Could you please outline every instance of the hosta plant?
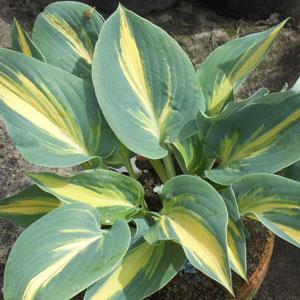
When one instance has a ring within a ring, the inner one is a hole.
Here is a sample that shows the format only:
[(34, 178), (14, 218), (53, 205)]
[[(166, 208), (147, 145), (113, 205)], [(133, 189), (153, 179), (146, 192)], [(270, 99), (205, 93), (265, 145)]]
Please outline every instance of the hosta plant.
[[(23, 157), (33, 164), (49, 167), (80, 166), (76, 175), (65, 177), (45, 172), (25, 174), (34, 182), (28, 189), (0, 201), (0, 215), (25, 229), (13, 247), (6, 265), (3, 291), (6, 300), (55, 299), (69, 299), (85, 290), (84, 299), (143, 299), (165, 286), (188, 261), (196, 268), (225, 287), (233, 294), (231, 270), (247, 280), (245, 230), (243, 224), (244, 218), (251, 218), (259, 221), (278, 236), (299, 247), (300, 243), (300, 183), (282, 176), (286, 175), (297, 179), (297, 164), (280, 172), (300, 159), (300, 83), (273, 94), (263, 87), (242, 102), (236, 96), (239, 88), (250, 73), (263, 59), (277, 38), (286, 21), (269, 30), (233, 40), (218, 48), (195, 71), (191, 62), (177, 42), (161, 29), (121, 6), (105, 21), (94, 8), (78, 2), (63, 1), (49, 5), (36, 19), (31, 38), (15, 19), (12, 31), (12, 49), (0, 49), (0, 103), (1, 113), (11, 137)], [(163, 209), (150, 210), (142, 185), (138, 180), (141, 173), (132, 167), (133, 158), (149, 162), (148, 172), (161, 181), (154, 190), (158, 195)], [(117, 172), (122, 165), (127, 168), (129, 176)]]

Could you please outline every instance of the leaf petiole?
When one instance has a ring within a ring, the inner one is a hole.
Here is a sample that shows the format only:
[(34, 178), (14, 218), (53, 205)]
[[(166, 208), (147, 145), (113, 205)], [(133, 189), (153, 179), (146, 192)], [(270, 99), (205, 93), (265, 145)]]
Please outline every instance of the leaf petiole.
[(163, 184), (164, 183), (168, 180), (168, 177), (164, 166), (161, 160), (151, 160), (151, 159), (149, 160), (153, 168), (159, 177)]
[(163, 160), (166, 170), (168, 178), (169, 179), (176, 176), (176, 174), (172, 158), (171, 152), (169, 151), (168, 155), (163, 158)]

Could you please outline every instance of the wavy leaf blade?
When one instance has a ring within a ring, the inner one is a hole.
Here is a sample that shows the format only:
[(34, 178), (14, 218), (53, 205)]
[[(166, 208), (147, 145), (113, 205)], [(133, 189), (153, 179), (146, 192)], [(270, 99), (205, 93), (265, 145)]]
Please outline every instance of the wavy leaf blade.
[(100, 219), (97, 211), (89, 206), (76, 203), (59, 208), (38, 220), (23, 232), (13, 247), (6, 266), (4, 278), (4, 299), (22, 299), (26, 300), (41, 299), (70, 299), (109, 272), (121, 261), (129, 246), (130, 240), (130, 231), (128, 225), (122, 221), (117, 222), (109, 231), (100, 229)]
[(296, 138), (300, 133), (300, 94), (289, 91), (267, 95), (260, 99), (256, 99), (254, 103), (245, 106), (236, 112), (216, 121), (210, 129), (207, 136), (204, 150), (206, 154), (213, 158), (218, 159), (219, 163), (218, 167), (214, 169), (206, 171), (206, 175), (212, 180), (218, 183), (227, 185), (233, 182), (242, 176), (253, 173), (275, 173), (300, 159), (300, 141)]
[(57, 198), (50, 194), (43, 191), (36, 186), (32, 186), (13, 196), (0, 200), (0, 216), (12, 222), (18, 226), (27, 227), (38, 219), (52, 210), (60, 206), (60, 202)]
[(206, 112), (209, 116), (213, 116), (219, 114), (227, 102), (231, 101), (233, 92), (240, 86), (243, 81), (250, 73), (261, 61), (265, 56), (277, 38), (287, 20), (285, 20), (278, 25), (266, 31), (248, 35), (238, 39), (233, 40), (217, 48), (203, 63), (197, 72), (198, 81), (203, 90), (205, 101), (206, 99)]
[(27, 56), (10, 50), (0, 49), (0, 104), (1, 114), (7, 125), (9, 133), (21, 154), (29, 161), (38, 165), (51, 166), (69, 166), (79, 164), (97, 156), (104, 157), (113, 152), (116, 143), (113, 134), (110, 139), (103, 140), (110, 132), (99, 108), (92, 85), (71, 74)]
[(198, 269), (213, 279), (219, 282), (232, 293), (231, 278), (227, 254), (227, 248), (226, 231), (228, 220), (228, 216), (225, 204), (221, 197), (208, 183), (197, 177), (186, 175), (182, 175), (169, 180), (164, 186), (161, 195), (164, 206), (159, 221), (146, 232), (145, 237), (147, 241), (154, 242), (157, 240), (174, 240), (179, 242), (182, 246), (189, 261)]
[(30, 37), (29, 36), (17, 20), (18, 19), (14, 19), (12, 27), (11, 38), (12, 49), (16, 51), (18, 51), (30, 57), (33, 57), (41, 61), (42, 61), (46, 62), (44, 57), (40, 51), (34, 44)]
[[(117, 136), (126, 147), (136, 153), (152, 159), (163, 158), (168, 152), (162, 147), (165, 142), (176, 138), (184, 124), (195, 117), (198, 112), (202, 107), (202, 100), (193, 67), (187, 56), (176, 42), (162, 30), (144, 19), (119, 6), (117, 11), (107, 20), (101, 32), (95, 51), (95, 57), (93, 65), (93, 81), (100, 106), (109, 124)], [(102, 70), (106, 70), (105, 74)]]
[(300, 247), (300, 183), (280, 176), (267, 174), (252, 174), (242, 178), (232, 185), (233, 189), (241, 215), (251, 216), (256, 218), (270, 230), (280, 237), (297, 246)]
[(45, 8), (45, 9), (37, 18), (34, 25), (32, 37), (34, 42), (39, 48), (45, 57), (47, 62), (74, 74), (84, 79), (91, 80), (91, 66), (93, 58), (94, 48), (100, 31), (104, 22), (103, 18), (90, 6), (83, 3), (72, 1), (64, 1), (51, 4)]
[(84, 298), (86, 300), (93, 300), (101, 298), (118, 300), (125, 299), (143, 299), (152, 294), (160, 289), (172, 279), (186, 262), (186, 257), (180, 245), (170, 241), (161, 241), (156, 244), (148, 244), (142, 236), (145, 230), (140, 230), (138, 226), (139, 231), (133, 239), (130, 247), (122, 262), (114, 271), (98, 281), (91, 287), (87, 291)]
[(49, 173), (31, 173), (27, 175), (36, 182), (38, 186), (45, 191), (54, 195), (64, 203), (80, 202), (85, 203), (99, 210), (103, 224), (112, 224), (117, 220), (125, 218), (129, 219), (132, 215), (138, 213), (143, 208), (145, 208), (144, 197), (144, 190), (140, 183), (129, 177), (116, 172), (102, 169), (95, 169), (81, 172), (71, 177), (64, 177)]

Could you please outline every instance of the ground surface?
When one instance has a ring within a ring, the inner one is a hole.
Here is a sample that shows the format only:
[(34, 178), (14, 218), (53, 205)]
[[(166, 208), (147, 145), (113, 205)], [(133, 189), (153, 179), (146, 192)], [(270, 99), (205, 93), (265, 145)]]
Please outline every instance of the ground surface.
[[(210, 10), (193, 1), (181, 1), (178, 5), (169, 10), (150, 14), (148, 18), (162, 27), (178, 40), (190, 56), (197, 67), (213, 49), (238, 33), (242, 35), (246, 33), (255, 32), (263, 30), (279, 21), (280, 16), (272, 15), (269, 19), (256, 22), (237, 21), (220, 17)], [(251, 76), (240, 95), (246, 97), (263, 85), (273, 91), (279, 90), (286, 81), (291, 86), (300, 75), (300, 29), (295, 26), (285, 30), (276, 46), (265, 61)], [(256, 300), (295, 300), (300, 299), (300, 251), (295, 247), (289, 245), (281, 240), (277, 240), (271, 266), (265, 282)], [(33, 166), (25, 162), (12, 144), (6, 132), (4, 125), (0, 122), (0, 198), (11, 195), (23, 189), (29, 184), (23, 174), (27, 171), (39, 171), (40, 167)], [(21, 1), (14, 1), (0, 0), (0, 47), (9, 47), (9, 32), (13, 14), (17, 16), (20, 22), (29, 30), (35, 17), (40, 9), (39, 4), (29, 5), (29, 0)], [(12, 244), (20, 231), (12, 225), (0, 220), (0, 281), (7, 255)], [(61, 173), (67, 173), (71, 170), (62, 170)], [(31, 1), (36, 3), (41, 1)]]

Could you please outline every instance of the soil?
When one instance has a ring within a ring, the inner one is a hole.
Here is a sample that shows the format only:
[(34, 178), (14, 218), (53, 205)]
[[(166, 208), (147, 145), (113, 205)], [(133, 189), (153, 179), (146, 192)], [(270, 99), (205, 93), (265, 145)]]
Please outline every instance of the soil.
[[(259, 21), (243, 20), (238, 20), (222, 17), (200, 2), (195, 0), (179, 1), (177, 5), (170, 9), (150, 14), (146, 17), (170, 33), (182, 46), (197, 68), (213, 49), (234, 37), (264, 30), (278, 23), (283, 17), (279, 14), (272, 14), (267, 18)], [(276, 45), (265, 60), (250, 76), (240, 93), (240, 97), (247, 97), (259, 88), (263, 86), (268, 88), (272, 91), (278, 91), (286, 81), (291, 87), (300, 75), (300, 25), (290, 22), (282, 34)], [(284, 241), (277, 239), (274, 254), (267, 277), (256, 299), (261, 300), (293, 300), (300, 299), (300, 250)], [(22, 158), (8, 136), (4, 124), (0, 120), (0, 198), (7, 197), (20, 191), (30, 184), (29, 180), (24, 176), (24, 172), (36, 172), (49, 169), (31, 165)], [(0, 0), (0, 47), (9, 47), (9, 34), (13, 16), (17, 17), (27, 30), (31, 30), (34, 19), (41, 10), (45, 2), (50, 2), (50, 0), (38, 1), (20, 0), (16, 1)], [(6, 260), (11, 246), (22, 230), (7, 222), (0, 219), (0, 288), (2, 282), (1, 278)], [(75, 171), (71, 169), (50, 169), (52, 171), (67, 175)]]
[(152, 172), (148, 173), (143, 173), (142, 174), (139, 179), (140, 183), (144, 186), (145, 196), (145, 200), (149, 209), (153, 211), (159, 212), (162, 208), (162, 203), (158, 194), (153, 192), (153, 189), (157, 186), (161, 185), (162, 184), (159, 179), (155, 176), (153, 176)]
[[(149, 300), (180, 300), (184, 299), (193, 300), (223, 300), (230, 296), (226, 289), (216, 282), (212, 280), (196, 269), (188, 263), (185, 266), (172, 281), (167, 284), (162, 290), (149, 297)], [(245, 224), (251, 236), (247, 241), (247, 257), (248, 269), (247, 274), (249, 278), (257, 268), (260, 262), (265, 249), (266, 241), (270, 234), (267, 229), (257, 222), (245, 220)], [(238, 291), (245, 282), (237, 275), (233, 273), (233, 286), (235, 291)]]

